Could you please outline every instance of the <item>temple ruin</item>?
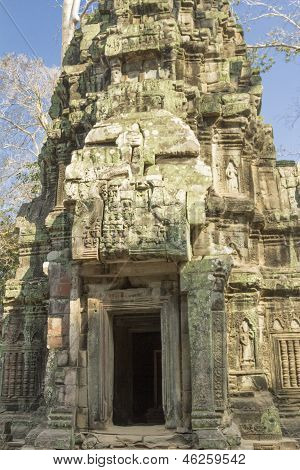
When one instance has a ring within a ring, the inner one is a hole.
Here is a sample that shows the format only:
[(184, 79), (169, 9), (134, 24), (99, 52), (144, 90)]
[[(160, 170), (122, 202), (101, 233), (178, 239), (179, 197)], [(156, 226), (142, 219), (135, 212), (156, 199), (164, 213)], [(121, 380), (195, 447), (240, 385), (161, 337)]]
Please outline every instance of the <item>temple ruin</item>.
[(40, 154), (42, 195), (22, 207), (18, 219), (20, 261), (15, 278), (7, 282), (0, 351), (0, 447), (5, 448), (115, 448), (274, 449), (297, 448), (300, 442), (300, 280), (299, 169), (294, 161), (276, 161), (272, 130), (260, 117), (262, 90), (260, 72), (249, 64), (242, 28), (237, 24), (228, 0), (104, 0), (94, 14), (86, 17), (67, 50), (50, 111), (54, 127)]

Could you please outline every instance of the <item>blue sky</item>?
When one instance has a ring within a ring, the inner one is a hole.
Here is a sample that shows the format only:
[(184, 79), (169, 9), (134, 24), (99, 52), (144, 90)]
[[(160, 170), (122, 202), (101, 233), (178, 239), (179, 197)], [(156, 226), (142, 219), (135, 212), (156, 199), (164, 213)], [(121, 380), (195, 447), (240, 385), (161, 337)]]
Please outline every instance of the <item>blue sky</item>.
[[(54, 0), (0, 0), (0, 57), (7, 52), (24, 53), (32, 56), (34, 51), (37, 56), (42, 57), (48, 66), (58, 65), (60, 60), (60, 33), (61, 11)], [(285, 148), (289, 153), (300, 152), (300, 118), (293, 128), (286, 121), (296, 100), (300, 95), (300, 58), (287, 64), (281, 56), (276, 56), (276, 63), (271, 70), (263, 75), (264, 93), (262, 114), (266, 123), (272, 124), (274, 128), (275, 141), (277, 148)], [(247, 41), (253, 42), (262, 35), (262, 25), (257, 24), (255, 30), (246, 34)], [(2, 7), (1, 3), (5, 5), (31, 47), (30, 48)]]

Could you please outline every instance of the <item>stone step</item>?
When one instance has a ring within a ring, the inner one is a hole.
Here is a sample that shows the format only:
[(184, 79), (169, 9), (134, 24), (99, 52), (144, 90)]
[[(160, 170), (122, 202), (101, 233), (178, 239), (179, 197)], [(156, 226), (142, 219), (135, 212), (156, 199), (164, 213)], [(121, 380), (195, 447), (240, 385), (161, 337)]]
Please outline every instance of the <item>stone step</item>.
[(57, 421), (53, 420), (54, 421), (49, 422), (48, 426), (50, 427), (48, 428), (53, 428), (57, 429), (62, 428), (72, 428), (72, 422), (70, 421), (65, 421), (61, 420)]
[(82, 449), (119, 449), (123, 448), (132, 449), (190, 449), (192, 446), (192, 438), (191, 434), (173, 434), (153, 435), (129, 434), (108, 434), (93, 432), (95, 433), (89, 433), (86, 437), (82, 434), (80, 437), (81, 443), (77, 442)]
[(7, 450), (18, 450), (22, 449), (25, 444), (25, 441), (23, 440), (16, 440), (7, 443)]
[(281, 406), (279, 409), (279, 414), (281, 418), (298, 417), (300, 416), (299, 407), (289, 406)]
[(242, 439), (240, 449), (243, 450), (295, 450), (299, 449), (299, 445), (295, 439), (284, 438), (279, 440), (264, 440), (257, 441), (251, 440), (246, 440)]
[(253, 445), (254, 450), (297, 450), (298, 446), (296, 441), (292, 439), (281, 439), (283, 440), (275, 441), (262, 441), (254, 442)]
[(279, 412), (280, 417), (293, 416), (297, 417), (298, 416), (299, 418), (299, 412), (298, 410), (294, 410), (290, 409), (286, 408), (288, 409), (280, 409)]
[(56, 419), (72, 419), (72, 413), (64, 413), (54, 412), (56, 413), (51, 412), (49, 415), (49, 419), (55, 418)]
[(60, 407), (61, 408), (56, 408), (52, 410), (51, 411), (48, 417), (49, 422), (48, 424), (50, 428), (70, 428), (72, 427), (72, 423), (73, 413), (68, 409)]
[(70, 419), (56, 419), (52, 418), (52, 419), (48, 421), (48, 426), (51, 427), (72, 427), (72, 420)]
[(72, 414), (72, 410), (71, 409), (67, 407), (60, 406), (58, 407), (52, 408), (50, 412), (51, 413), (70, 414)]

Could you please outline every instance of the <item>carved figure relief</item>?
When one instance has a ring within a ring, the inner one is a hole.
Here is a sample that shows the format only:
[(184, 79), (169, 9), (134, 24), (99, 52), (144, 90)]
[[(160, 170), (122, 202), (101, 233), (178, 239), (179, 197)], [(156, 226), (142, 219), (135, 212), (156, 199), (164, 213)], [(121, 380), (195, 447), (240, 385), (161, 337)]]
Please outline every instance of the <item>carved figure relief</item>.
[(231, 251), (231, 255), (233, 259), (235, 265), (237, 265), (241, 264), (241, 260), (242, 260), (240, 249), (238, 247), (236, 243), (232, 242), (230, 242), (229, 245), (228, 245)]
[(111, 66), (111, 77), (112, 83), (118, 84), (119, 83), (122, 81), (122, 74), (121, 65), (122, 67), (121, 61), (117, 58), (112, 58), (110, 62)]
[(240, 363), (242, 369), (249, 369), (255, 367), (255, 349), (254, 344), (255, 338), (255, 334), (251, 325), (247, 320), (243, 320), (242, 324), (240, 328)]
[(238, 170), (234, 163), (231, 161), (229, 161), (226, 171), (227, 188), (228, 192), (232, 193), (236, 193), (239, 192), (239, 179)]
[(98, 259), (99, 239), (100, 239), (104, 209), (104, 202), (102, 198), (98, 197), (82, 202), (78, 202), (76, 206), (75, 219), (73, 229), (73, 258), (77, 259), (82, 257), (87, 258), (93, 258)]

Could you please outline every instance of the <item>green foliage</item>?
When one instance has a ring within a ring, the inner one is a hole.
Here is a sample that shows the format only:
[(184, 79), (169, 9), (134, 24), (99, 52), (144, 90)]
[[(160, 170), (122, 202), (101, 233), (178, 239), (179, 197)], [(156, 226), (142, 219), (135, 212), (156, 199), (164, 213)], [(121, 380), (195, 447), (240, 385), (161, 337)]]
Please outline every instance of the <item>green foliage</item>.
[(270, 56), (268, 52), (266, 52), (256, 49), (248, 49), (247, 54), (247, 56), (253, 68), (258, 69), (260, 73), (264, 73), (270, 70), (275, 63), (275, 61), (274, 57)]

